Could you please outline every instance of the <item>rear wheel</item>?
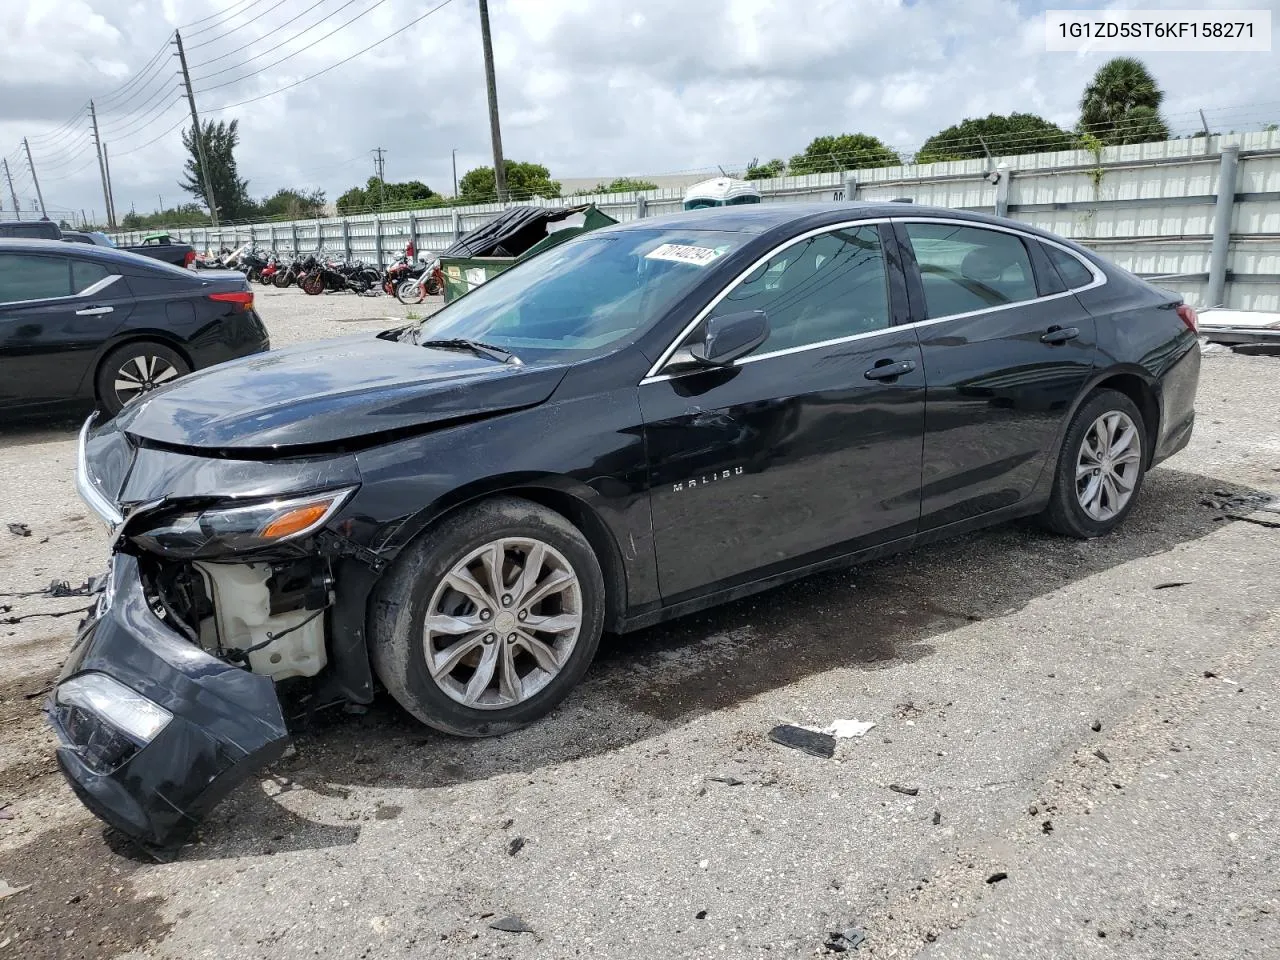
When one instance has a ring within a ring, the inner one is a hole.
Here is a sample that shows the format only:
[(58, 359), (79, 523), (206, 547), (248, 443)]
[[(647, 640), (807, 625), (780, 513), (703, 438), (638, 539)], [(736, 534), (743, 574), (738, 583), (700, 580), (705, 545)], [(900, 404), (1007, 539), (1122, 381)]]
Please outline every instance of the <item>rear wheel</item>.
[(559, 514), (519, 498), (498, 498), (454, 514), (407, 549), (377, 587), (372, 618), (371, 655), (380, 680), (403, 707), (426, 724), (447, 733), (473, 737), (497, 735), (521, 728), (550, 712), (580, 680), (598, 649), (604, 616), (604, 583), (599, 563), (583, 534)]
[(274, 286), (278, 288), (287, 288), (291, 282), (291, 274), (287, 271), (278, 271), (272, 278)]
[(1104, 389), (1095, 392), (1077, 411), (1068, 428), (1060, 455), (1050, 502), (1043, 516), (1044, 524), (1056, 532), (1083, 540), (1107, 534), (1123, 521), (1135, 504), (1143, 482), (1147, 458), (1145, 425), (1140, 411), (1129, 397), (1115, 390)]
[(324, 291), (325, 287), (324, 279), (319, 272), (306, 275), (301, 279), (300, 286), (304, 292), (310, 295), (319, 295)]
[(121, 410), (125, 404), (189, 372), (191, 368), (182, 356), (169, 346), (152, 341), (141, 341), (127, 344), (110, 353), (99, 366), (95, 384), (99, 405), (109, 416), (113, 416)]

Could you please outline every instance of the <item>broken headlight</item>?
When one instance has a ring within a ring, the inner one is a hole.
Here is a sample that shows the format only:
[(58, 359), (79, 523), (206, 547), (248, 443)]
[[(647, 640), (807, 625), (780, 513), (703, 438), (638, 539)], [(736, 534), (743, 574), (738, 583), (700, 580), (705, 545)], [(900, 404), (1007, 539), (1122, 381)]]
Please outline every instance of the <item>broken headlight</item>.
[(132, 540), (150, 552), (163, 556), (190, 559), (212, 558), (259, 549), (307, 535), (319, 529), (354, 492), (354, 486), (339, 490), (293, 498), (272, 500), (249, 504), (169, 513), (158, 513), (153, 523), (129, 535)]
[(105, 674), (90, 672), (77, 675), (58, 685), (55, 692), (53, 710), (66, 735), (86, 766), (98, 773), (109, 773), (153, 740), (173, 718), (169, 711)]

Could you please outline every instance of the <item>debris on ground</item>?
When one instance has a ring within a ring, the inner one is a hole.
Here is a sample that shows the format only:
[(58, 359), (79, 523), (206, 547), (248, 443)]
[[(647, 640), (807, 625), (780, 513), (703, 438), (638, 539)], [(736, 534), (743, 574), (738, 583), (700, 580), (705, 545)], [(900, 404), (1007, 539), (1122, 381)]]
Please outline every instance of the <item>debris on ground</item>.
[(508, 844), (506, 852), (508, 856), (515, 856), (522, 850), (526, 843), (526, 839), (521, 836), (515, 836)]
[(15, 815), (11, 809), (9, 803), (0, 804), (0, 820), (13, 820)]
[(18, 887), (14, 887), (6, 880), (0, 878), (0, 901), (10, 898), (30, 889), (30, 884)]
[(1202, 497), (1200, 503), (1213, 509), (1220, 510), (1226, 519), (1242, 521), (1270, 528), (1280, 528), (1280, 522), (1266, 520), (1246, 515), (1251, 512), (1262, 510), (1277, 512), (1275, 497), (1271, 494), (1257, 492), (1253, 493), (1236, 493), (1225, 490), (1214, 490), (1211, 496)]
[(892, 782), (889, 786), (889, 790), (908, 796), (917, 796), (920, 788), (916, 787), (903, 786)]
[(788, 724), (775, 727), (769, 731), (768, 738), (781, 745), (800, 750), (818, 757), (829, 758), (834, 757), (835, 739), (830, 735)]
[(20, 537), (31, 537), (31, 528), (24, 523), (9, 522), (7, 526), (10, 533)]
[(1051, 820), (1045, 820), (1041, 825), (1041, 832), (1046, 835), (1051, 834), (1054, 828)]
[(1003, 871), (999, 871), (990, 875), (986, 880), (987, 884), (993, 885), (1002, 881), (1008, 878), (1008, 874)]
[(695, 915), (695, 919), (700, 920), (705, 920), (709, 912), (705, 909), (700, 909)]
[(1109, 757), (1105, 753), (1102, 749), (1096, 749), (1093, 753), (1094, 756), (1101, 760), (1105, 763), (1110, 763)]
[(520, 918), (514, 915), (508, 915), (492, 922), (488, 926), (492, 929), (512, 933), (535, 933), (534, 929), (527, 924)]
[(401, 806), (389, 804), (381, 804), (374, 810), (374, 818), (377, 820), (391, 820), (397, 818), (401, 813), (403, 808)]
[(842, 953), (858, 948), (866, 939), (866, 933), (857, 927), (849, 927), (842, 930), (829, 932), (823, 946), (827, 952)]
[(940, 825), (942, 821), (942, 816), (940, 812), (935, 810), (932, 817), (932, 825)]
[(874, 721), (862, 721), (851, 719), (838, 719), (818, 732), (841, 739), (860, 738), (876, 726)]
[(1094, 732), (1100, 732), (1102, 729), (1102, 721), (1095, 719), (1090, 723), (1090, 729)]
[(1161, 590), (1175, 588), (1189, 585), (1192, 581), (1169, 581), (1158, 583), (1153, 586), (1153, 590)]
[(736, 777), (725, 775), (723, 776), (710, 776), (706, 778), (710, 781), (722, 783), (731, 787), (741, 786), (744, 782)]
[(912, 701), (896, 704), (894, 711), (894, 716), (898, 719), (914, 719), (923, 716), (925, 711), (917, 706)]

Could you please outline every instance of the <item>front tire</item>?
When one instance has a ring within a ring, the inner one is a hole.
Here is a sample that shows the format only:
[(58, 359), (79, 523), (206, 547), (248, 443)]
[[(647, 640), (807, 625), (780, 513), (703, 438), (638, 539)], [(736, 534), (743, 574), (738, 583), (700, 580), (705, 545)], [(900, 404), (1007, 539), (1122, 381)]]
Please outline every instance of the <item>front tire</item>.
[(1066, 432), (1049, 504), (1042, 517), (1045, 526), (1058, 533), (1080, 539), (1089, 539), (1105, 535), (1124, 521), (1138, 499), (1147, 466), (1147, 433), (1141, 412), (1129, 397), (1115, 390), (1101, 389), (1091, 395), (1076, 412)]
[(100, 408), (109, 416), (115, 416), (126, 403), (190, 372), (191, 368), (185, 359), (169, 346), (153, 341), (137, 341), (118, 348), (106, 356), (99, 366), (95, 380), (96, 393)]
[(524, 499), (502, 496), (452, 514), (407, 549), (380, 582), (374, 596), (370, 642), (374, 667), (384, 686), (403, 707), (427, 725), (449, 734), (472, 737), (499, 735), (522, 728), (549, 713), (579, 682), (597, 652), (604, 619), (605, 589), (600, 564), (585, 537), (561, 515)]

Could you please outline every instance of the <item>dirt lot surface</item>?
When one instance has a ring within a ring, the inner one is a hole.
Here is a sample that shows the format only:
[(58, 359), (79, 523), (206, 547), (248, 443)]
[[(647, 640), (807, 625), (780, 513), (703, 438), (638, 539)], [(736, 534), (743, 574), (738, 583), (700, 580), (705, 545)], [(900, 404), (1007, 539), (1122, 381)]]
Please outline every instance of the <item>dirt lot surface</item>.
[[(1018, 523), (845, 572), (824, 575), (628, 637), (608, 637), (582, 688), (548, 721), (502, 739), (469, 743), (428, 732), (384, 700), (363, 716), (331, 715), (298, 740), (296, 754), (242, 786), (173, 862), (153, 863), (110, 834), (78, 804), (57, 773), (39, 709), (78, 616), (49, 617), (86, 601), (15, 595), (100, 572), (106, 555), (104, 531), (73, 493), (74, 423), (43, 424), (0, 431), (0, 594), (0, 703), (0, 957), (272, 958), (333, 957), (811, 957), (837, 953), (866, 933), (854, 956), (944, 959), (1274, 957), (1280, 940), (1280, 700), (1280, 513), (1221, 508), (1226, 494), (1280, 493), (1280, 360), (1206, 355), (1196, 435), (1187, 451), (1151, 473), (1134, 516), (1111, 538), (1080, 544)], [(378, 329), (406, 309), (389, 300), (270, 292), (258, 304), (277, 344)], [(876, 727), (823, 760), (770, 742), (765, 734), (778, 722), (824, 725), (840, 717), (874, 721)], [(530, 932), (492, 928), (511, 914)], [(29, 538), (8, 532), (7, 522), (28, 524)]]

